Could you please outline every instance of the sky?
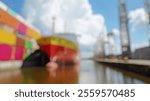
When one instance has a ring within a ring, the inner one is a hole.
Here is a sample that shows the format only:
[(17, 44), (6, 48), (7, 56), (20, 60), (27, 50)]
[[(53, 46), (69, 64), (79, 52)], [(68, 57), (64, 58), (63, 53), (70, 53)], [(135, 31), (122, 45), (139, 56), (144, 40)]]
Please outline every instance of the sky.
[[(79, 41), (82, 53), (84, 56), (88, 56), (92, 55), (92, 51), (96, 48), (93, 48), (95, 45), (96, 40), (101, 36), (104, 40), (108, 41), (111, 40), (106, 37), (108, 32), (114, 32), (115, 34), (115, 41), (111, 41), (112, 44), (116, 47), (116, 51), (113, 52), (116, 54), (120, 54), (121, 52), (119, 30), (119, 5), (118, 0), (0, 0), (16, 12), (23, 16), (23, 17), (29, 21), (39, 29), (40, 29), (43, 34), (48, 36), (50, 32), (51, 34), (51, 27), (52, 17), (55, 16), (56, 18), (56, 32), (63, 32), (64, 30), (64, 25), (67, 24), (68, 32), (76, 33), (80, 35)], [(131, 46), (132, 51), (140, 47), (144, 47), (148, 45), (148, 33), (146, 24), (148, 22), (144, 8), (144, 4), (143, 0), (126, 0), (128, 14), (129, 22), (129, 30), (130, 34)]]

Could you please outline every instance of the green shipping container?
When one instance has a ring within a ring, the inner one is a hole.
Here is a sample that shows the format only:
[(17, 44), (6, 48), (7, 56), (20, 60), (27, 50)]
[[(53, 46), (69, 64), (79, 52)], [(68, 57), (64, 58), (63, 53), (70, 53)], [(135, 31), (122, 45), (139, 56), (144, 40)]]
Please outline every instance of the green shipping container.
[(26, 40), (25, 44), (25, 48), (30, 49), (32, 49), (33, 46), (31, 41), (27, 40)]

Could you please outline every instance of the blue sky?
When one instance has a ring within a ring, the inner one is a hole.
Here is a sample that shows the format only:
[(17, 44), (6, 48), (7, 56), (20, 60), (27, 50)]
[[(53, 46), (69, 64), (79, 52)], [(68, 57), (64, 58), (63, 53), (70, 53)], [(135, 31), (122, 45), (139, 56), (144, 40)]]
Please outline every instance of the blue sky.
[(24, 3), (24, 0), (0, 0), (1, 1), (7, 5), (12, 9), (18, 13), (20, 13), (20, 15), (22, 11), (22, 7)]
[[(105, 23), (107, 27), (108, 32), (112, 31), (115, 28), (119, 28), (119, 21), (118, 4), (118, 0), (89, 0), (90, 3), (92, 7), (94, 13), (97, 14), (101, 14), (105, 19)], [(133, 26), (129, 25), (130, 29), (129, 28), (130, 32), (130, 37), (132, 44), (144, 43), (148, 43), (147, 32), (147, 31), (146, 27), (140, 27), (134, 31), (130, 28)], [(7, 5), (12, 9), (18, 13), (22, 15), (23, 15), (22, 13), (23, 3), (24, 5), (24, 0), (0, 0), (1, 1), (5, 3)], [(126, 0), (127, 4), (128, 12), (134, 10), (138, 8), (140, 8), (144, 7), (144, 5), (143, 0)]]
[[(105, 19), (107, 26), (108, 30), (111, 31), (114, 27), (118, 27), (119, 25), (118, 6), (119, 5), (118, 2), (120, 0), (89, 0), (92, 5), (92, 6), (94, 13), (101, 14), (105, 17)], [(128, 11), (134, 10), (135, 9), (143, 7), (143, 0), (126, 0), (127, 4)], [(108, 2), (109, 1), (111, 2)]]

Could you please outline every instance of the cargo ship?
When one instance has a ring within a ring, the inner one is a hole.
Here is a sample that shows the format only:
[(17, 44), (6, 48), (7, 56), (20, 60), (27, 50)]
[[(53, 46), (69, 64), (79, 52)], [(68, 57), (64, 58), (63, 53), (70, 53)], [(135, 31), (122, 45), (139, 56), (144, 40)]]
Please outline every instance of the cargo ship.
[(39, 30), (32, 25), (28, 22), (22, 17), (14, 11), (4, 4), (5, 3), (0, 2), (0, 69), (15, 68), (20, 68), (24, 59), (29, 56), (32, 52), (38, 49), (39, 47), (36, 42), (36, 40), (43, 36), (42, 35)]
[(57, 34), (54, 34), (48, 37), (41, 37), (41, 38), (37, 40), (38, 44), (39, 45), (41, 50), (47, 54), (49, 57), (51, 62), (52, 61), (58, 63), (59, 65), (68, 64), (66, 65), (70, 64), (74, 64), (78, 63), (79, 57), (79, 50), (78, 46), (77, 37), (75, 34), (67, 33), (61, 33)]

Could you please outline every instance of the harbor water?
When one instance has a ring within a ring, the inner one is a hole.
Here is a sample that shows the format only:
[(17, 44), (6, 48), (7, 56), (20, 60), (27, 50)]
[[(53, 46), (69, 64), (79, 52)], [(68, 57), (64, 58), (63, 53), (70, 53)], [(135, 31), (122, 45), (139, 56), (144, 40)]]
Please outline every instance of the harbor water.
[(62, 66), (55, 70), (49, 70), (45, 68), (28, 68), (13, 70), (6, 70), (0, 71), (0, 83), (3, 84), (141, 84), (150, 83), (150, 78), (145, 76), (144, 76), (134, 73), (127, 71), (122, 70), (112, 67), (97, 63), (91, 60), (83, 60), (79, 64), (72, 66)]

